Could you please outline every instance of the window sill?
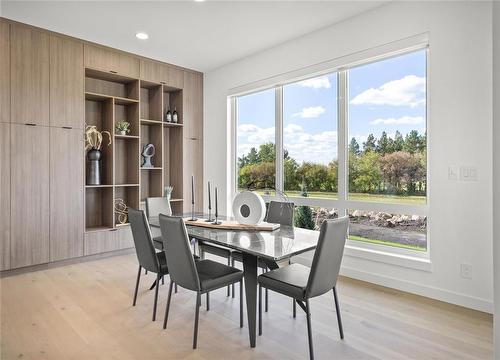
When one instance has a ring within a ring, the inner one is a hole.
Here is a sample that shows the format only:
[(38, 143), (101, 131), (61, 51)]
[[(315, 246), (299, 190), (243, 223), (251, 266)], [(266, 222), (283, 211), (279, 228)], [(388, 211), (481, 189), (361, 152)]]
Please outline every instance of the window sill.
[(392, 252), (369, 248), (363, 244), (358, 244), (354, 241), (348, 241), (345, 248), (344, 255), (383, 263), (393, 265), (404, 267), (417, 270), (429, 272), (433, 272), (432, 263), (428, 257), (428, 253), (416, 254), (405, 254)]

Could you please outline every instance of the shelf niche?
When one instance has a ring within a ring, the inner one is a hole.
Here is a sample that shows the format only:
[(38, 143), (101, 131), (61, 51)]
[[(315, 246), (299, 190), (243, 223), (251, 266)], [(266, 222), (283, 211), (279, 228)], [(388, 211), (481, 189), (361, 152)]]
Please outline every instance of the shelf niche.
[(86, 210), (85, 213), (86, 231), (91, 231), (96, 230), (113, 228), (114, 224), (113, 219), (113, 187), (92, 187), (90, 188), (86, 188), (85, 193)]
[[(125, 104), (117, 104), (115, 101), (115, 115), (114, 113), (115, 121), (115, 125), (121, 121), (127, 121), (130, 125), (130, 132), (126, 135), (135, 136), (139, 136), (139, 103)], [(116, 133), (116, 130), (113, 131)]]
[(139, 138), (115, 137), (114, 136), (115, 145), (114, 143), (115, 151), (115, 185), (132, 184), (139, 184)]
[(141, 80), (140, 95), (140, 118), (148, 120), (163, 121), (162, 91), (162, 85)]
[(183, 113), (182, 109), (183, 97), (182, 90), (173, 88), (163, 85), (163, 109), (164, 113), (169, 107), (173, 114), (174, 108), (178, 114), (178, 124), (183, 124)]
[[(107, 131), (111, 134), (113, 134), (113, 99), (92, 99), (86, 98), (85, 103), (85, 125), (96, 126), (98, 131)], [(102, 185), (113, 185), (113, 145), (108, 146), (109, 142), (108, 136), (104, 134), (101, 149), (102, 154), (101, 159), (101, 173)], [(88, 168), (88, 161), (85, 155), (85, 172)]]
[(173, 186), (172, 198), (174, 199), (183, 197), (183, 136), (182, 127), (165, 127), (163, 130), (163, 174), (165, 186)]
[(134, 100), (139, 101), (139, 80), (120, 75), (87, 68), (85, 70), (85, 91), (87, 92)]
[(141, 125), (141, 140), (140, 138), (141, 145), (140, 150), (141, 154), (144, 146), (151, 143), (155, 146), (155, 154), (151, 160), (154, 168), (142, 168), (143, 158), (141, 155), (141, 169), (140, 173), (141, 181), (141, 201), (145, 201), (146, 197), (158, 197), (163, 196), (163, 188), (162, 167), (164, 163), (163, 156), (163, 142), (162, 135), (163, 131), (162, 124), (157, 124), (147, 123)]
[[(115, 186), (115, 195), (114, 200), (118, 199), (122, 199), (128, 208), (139, 209), (139, 185), (133, 186)], [(114, 211), (114, 215), (115, 223), (118, 227), (125, 224), (119, 224), (117, 216), (118, 215), (116, 211)], [(129, 224), (128, 215), (126, 224)], [(113, 201), (113, 209), (114, 205), (115, 201)]]

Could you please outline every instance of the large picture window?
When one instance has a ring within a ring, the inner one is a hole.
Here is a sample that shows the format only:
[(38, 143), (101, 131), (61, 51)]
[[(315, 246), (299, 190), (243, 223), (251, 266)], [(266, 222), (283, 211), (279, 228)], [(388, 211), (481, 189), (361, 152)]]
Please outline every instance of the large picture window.
[(424, 252), (428, 250), (427, 237), (428, 189), (427, 164), (427, 47), (418, 50), (351, 67), (346, 67), (334, 72), (282, 85), (263, 91), (233, 98), (235, 109), (236, 138), (235, 159), (237, 163), (237, 189), (252, 189), (270, 197), (286, 197), (297, 204), (295, 226), (318, 229), (323, 220), (347, 214), (350, 218), (349, 239), (354, 244), (379, 247), (405, 252)]

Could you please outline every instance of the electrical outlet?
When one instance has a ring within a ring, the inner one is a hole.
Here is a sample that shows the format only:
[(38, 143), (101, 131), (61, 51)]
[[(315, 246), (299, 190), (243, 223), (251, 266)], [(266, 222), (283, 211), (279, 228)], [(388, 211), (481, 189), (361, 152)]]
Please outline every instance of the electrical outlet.
[(460, 180), (463, 181), (477, 181), (478, 179), (477, 168), (475, 167), (464, 166), (460, 167)]
[(458, 171), (456, 167), (450, 166), (448, 169), (448, 179), (453, 181), (458, 180)]
[(460, 273), (462, 278), (467, 279), (472, 279), (472, 265), (470, 264), (466, 264), (462, 263), (460, 266)]

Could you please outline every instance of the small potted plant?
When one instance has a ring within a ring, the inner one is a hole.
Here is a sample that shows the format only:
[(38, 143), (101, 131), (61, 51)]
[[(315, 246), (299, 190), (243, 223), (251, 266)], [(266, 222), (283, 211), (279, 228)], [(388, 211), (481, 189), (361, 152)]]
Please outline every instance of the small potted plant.
[(129, 126), (130, 128), (130, 123), (126, 121), (120, 121), (118, 122), (117, 122), (115, 127), (117, 134), (121, 135), (125, 135), (130, 132)]

